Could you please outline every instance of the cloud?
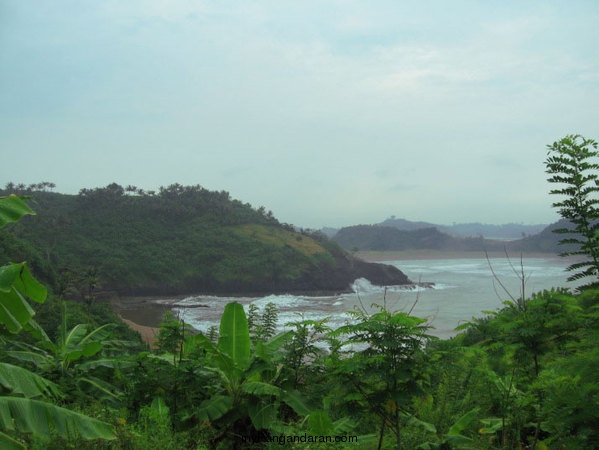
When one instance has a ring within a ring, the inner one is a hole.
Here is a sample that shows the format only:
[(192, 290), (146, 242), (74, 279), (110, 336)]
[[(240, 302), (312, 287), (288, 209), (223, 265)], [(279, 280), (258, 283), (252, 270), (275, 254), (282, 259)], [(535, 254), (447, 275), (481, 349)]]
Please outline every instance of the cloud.
[[(25, 154), (28, 168), (45, 157), (34, 173), (50, 172), (54, 181), (63, 180), (71, 185), (108, 184), (117, 173), (123, 181), (149, 188), (176, 181), (227, 190), (243, 200), (267, 206), (285, 221), (313, 227), (326, 223), (341, 225), (342, 217), (370, 224), (400, 209), (433, 222), (495, 220), (503, 214), (506, 220), (545, 221), (538, 217), (511, 217), (510, 203), (523, 189), (532, 215), (535, 200), (550, 214), (542, 165), (544, 145), (570, 131), (599, 136), (599, 60), (595, 57), (599, 39), (596, 30), (599, 4), (496, 3), (434, 1), (426, 7), (414, 2), (307, 1), (293, 3), (270, 0), (222, 2), (187, 0), (81, 2), (72, 0), (9, 2), (2, 20), (3, 37), (0, 41), (0, 86), (5, 86), (0, 101), (0, 147)], [(86, 175), (59, 162), (66, 158), (77, 164), (94, 164), (99, 169)], [(466, 196), (481, 208), (458, 213), (457, 200)], [(16, 161), (6, 169), (25, 181), (28, 174)], [(136, 173), (125, 166), (136, 163)]]

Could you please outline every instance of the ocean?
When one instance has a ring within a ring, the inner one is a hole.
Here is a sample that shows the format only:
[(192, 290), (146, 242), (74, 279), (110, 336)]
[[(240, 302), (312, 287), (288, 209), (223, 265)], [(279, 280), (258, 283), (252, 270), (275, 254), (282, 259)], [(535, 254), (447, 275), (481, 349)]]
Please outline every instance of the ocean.
[[(384, 261), (403, 271), (411, 280), (436, 283), (432, 288), (393, 286), (384, 287), (374, 286), (366, 279), (358, 279), (352, 285), (353, 293), (332, 296), (316, 297), (289, 295), (272, 295), (261, 297), (243, 297), (191, 296), (176, 302), (180, 306), (172, 309), (180, 318), (197, 330), (206, 331), (213, 325), (217, 326), (225, 304), (231, 301), (239, 301), (247, 308), (251, 302), (262, 308), (271, 301), (279, 308), (279, 329), (284, 330), (288, 323), (304, 319), (317, 320), (328, 318), (328, 325), (333, 328), (343, 325), (352, 318), (345, 312), (360, 308), (374, 312), (373, 304), (385, 305), (391, 311), (412, 311), (413, 315), (427, 319), (431, 334), (441, 338), (448, 338), (456, 334), (455, 327), (471, 318), (485, 315), (484, 311), (492, 311), (502, 307), (504, 301), (520, 297), (522, 288), (522, 272), (525, 279), (525, 296), (554, 287), (567, 287), (574, 288), (576, 284), (566, 283), (568, 261), (558, 257), (543, 257), (518, 259), (493, 258), (488, 261), (484, 258), (428, 259)], [(169, 298), (155, 302), (173, 303)]]

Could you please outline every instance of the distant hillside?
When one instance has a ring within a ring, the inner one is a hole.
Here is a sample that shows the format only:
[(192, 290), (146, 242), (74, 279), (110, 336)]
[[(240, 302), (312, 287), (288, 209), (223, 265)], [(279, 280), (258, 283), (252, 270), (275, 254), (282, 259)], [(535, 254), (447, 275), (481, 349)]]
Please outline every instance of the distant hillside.
[(400, 230), (415, 230), (429, 228), (435, 228), (440, 229), (440, 226), (435, 224), (426, 222), (418, 221), (411, 221), (404, 219), (400, 218), (396, 218), (393, 216), (378, 224), (378, 226), (392, 227), (396, 228)]
[(324, 227), (319, 230), (319, 231), (330, 239), (331, 238), (340, 230), (338, 228), (326, 227)]
[(575, 236), (555, 233), (552, 231), (559, 228), (565, 228), (572, 229), (572, 224), (568, 221), (564, 219), (548, 226), (539, 233), (535, 235), (527, 237), (511, 244), (523, 251), (546, 252), (559, 253), (573, 250), (576, 247), (567, 244), (563, 245), (559, 245), (559, 241), (562, 239), (574, 237)]
[(546, 224), (532, 225), (527, 225), (511, 223), (498, 225), (475, 223), (462, 223), (449, 226), (432, 224), (427, 222), (411, 221), (392, 217), (376, 225), (392, 227), (402, 230), (415, 230), (423, 228), (436, 228), (440, 231), (458, 237), (477, 237), (482, 236), (489, 239), (520, 239), (526, 236), (539, 233), (547, 226)]
[(441, 232), (434, 227), (414, 230), (399, 230), (393, 227), (388, 227), (372, 225), (361, 225), (343, 228), (334, 236), (334, 240), (347, 250), (399, 251), (413, 249), (429, 249), (454, 251), (503, 250), (504, 242), (492, 241), (481, 238), (457, 238)]
[(29, 260), (39, 277), (54, 285), (55, 289), (75, 291), (82, 295), (85, 290), (109, 290), (132, 295), (170, 295), (182, 293), (229, 293), (346, 291), (355, 278), (365, 277), (375, 284), (402, 284), (410, 281), (395, 267), (365, 263), (354, 258), (321, 234), (300, 234), (290, 225), (279, 223), (271, 213), (230, 198), (229, 193), (209, 191), (198, 186), (173, 185), (156, 192), (144, 192), (135, 188), (112, 184), (103, 188), (82, 190), (78, 196), (46, 192), (32, 192), (34, 215), (0, 231), (0, 264), (10, 260)]
[(567, 237), (553, 232), (554, 229), (571, 227), (567, 221), (562, 220), (544, 228), (539, 234), (507, 242), (502, 240), (485, 239), (480, 237), (466, 238), (452, 236), (433, 227), (413, 230), (400, 230), (396, 228), (376, 225), (362, 225), (343, 228), (337, 232), (333, 239), (346, 250), (365, 250), (388, 251), (419, 250), (429, 249), (447, 251), (504, 251), (502, 250), (547, 253), (555, 254), (573, 249), (573, 245), (558, 245), (559, 240)]

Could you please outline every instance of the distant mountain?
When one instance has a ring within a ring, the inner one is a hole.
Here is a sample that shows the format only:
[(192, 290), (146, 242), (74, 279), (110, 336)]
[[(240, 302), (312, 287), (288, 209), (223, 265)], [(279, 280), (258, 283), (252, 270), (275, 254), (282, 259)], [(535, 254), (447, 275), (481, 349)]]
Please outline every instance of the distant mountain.
[(561, 220), (550, 225), (545, 228), (538, 234), (524, 238), (511, 244), (518, 247), (518, 249), (525, 251), (559, 253), (574, 250), (575, 246), (568, 244), (560, 245), (559, 242), (562, 239), (576, 237), (569, 234), (562, 234), (554, 233), (553, 230), (560, 228), (565, 228), (570, 229), (574, 226), (570, 222), (562, 218)]
[(526, 252), (557, 253), (573, 250), (573, 245), (559, 245), (559, 240), (567, 237), (553, 232), (556, 228), (570, 228), (571, 224), (564, 220), (561, 220), (544, 228), (540, 233), (511, 241), (487, 239), (480, 237), (457, 237), (441, 231), (435, 227), (407, 230), (401, 230), (394, 227), (375, 225), (359, 225), (340, 229), (332, 239), (347, 250), (367, 250), (388, 251), (421, 250), (426, 249), (448, 251), (502, 251), (506, 249), (513, 252), (522, 251)]
[(343, 228), (332, 239), (347, 250), (363, 250), (396, 251), (415, 249), (428, 249), (454, 251), (482, 251), (486, 249), (490, 251), (503, 249), (504, 243), (499, 241), (493, 241), (480, 238), (460, 238), (449, 235), (440, 231), (434, 227), (411, 230), (400, 230), (396, 228), (374, 225), (360, 225)]
[(432, 223), (420, 221), (411, 221), (404, 219), (400, 218), (396, 218), (393, 216), (380, 223), (376, 224), (378, 226), (391, 227), (396, 228), (400, 230), (414, 230), (426, 228), (436, 228), (440, 230), (441, 226)]
[(512, 223), (497, 225), (492, 224), (470, 223), (462, 223), (449, 226), (441, 225), (418, 221), (411, 221), (399, 218), (391, 217), (376, 225), (382, 226), (393, 227), (402, 230), (412, 230), (435, 227), (440, 231), (458, 237), (477, 237), (482, 236), (489, 239), (513, 240), (540, 233), (548, 224), (527, 225)]
[(521, 239), (527, 236), (539, 233), (548, 225), (546, 224), (527, 225), (512, 223), (497, 225), (492, 224), (470, 223), (458, 224), (450, 226), (441, 226), (440, 230), (456, 236), (466, 237), (481, 236), (491, 239)]

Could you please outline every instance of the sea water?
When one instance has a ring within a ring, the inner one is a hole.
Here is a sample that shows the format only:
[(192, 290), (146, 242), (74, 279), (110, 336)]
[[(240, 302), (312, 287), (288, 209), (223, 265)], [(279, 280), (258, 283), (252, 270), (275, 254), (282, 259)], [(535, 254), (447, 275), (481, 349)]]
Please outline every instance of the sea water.
[[(557, 257), (512, 259), (493, 258), (488, 261), (484, 258), (400, 260), (384, 262), (400, 269), (414, 282), (434, 282), (434, 286), (430, 288), (411, 286), (375, 286), (365, 279), (357, 279), (352, 286), (353, 293), (331, 296), (312, 297), (285, 294), (260, 297), (238, 297), (192, 296), (177, 302), (180, 307), (172, 308), (179, 317), (196, 329), (205, 332), (212, 326), (217, 326), (224, 307), (228, 302), (237, 301), (243, 304), (246, 310), (251, 302), (261, 309), (268, 303), (274, 303), (279, 310), (279, 329), (286, 329), (289, 323), (305, 319), (316, 320), (328, 318), (327, 325), (334, 329), (352, 320), (347, 312), (362, 308), (369, 312), (375, 311), (376, 304), (383, 305), (390, 311), (403, 311), (427, 319), (431, 334), (445, 339), (456, 334), (455, 327), (471, 318), (485, 315), (484, 311), (492, 311), (502, 307), (504, 302), (521, 296), (523, 275), (525, 280), (524, 293), (528, 298), (532, 293), (555, 287), (576, 287), (566, 282), (568, 261)], [(205, 307), (186, 308), (182, 305), (205, 305)]]

